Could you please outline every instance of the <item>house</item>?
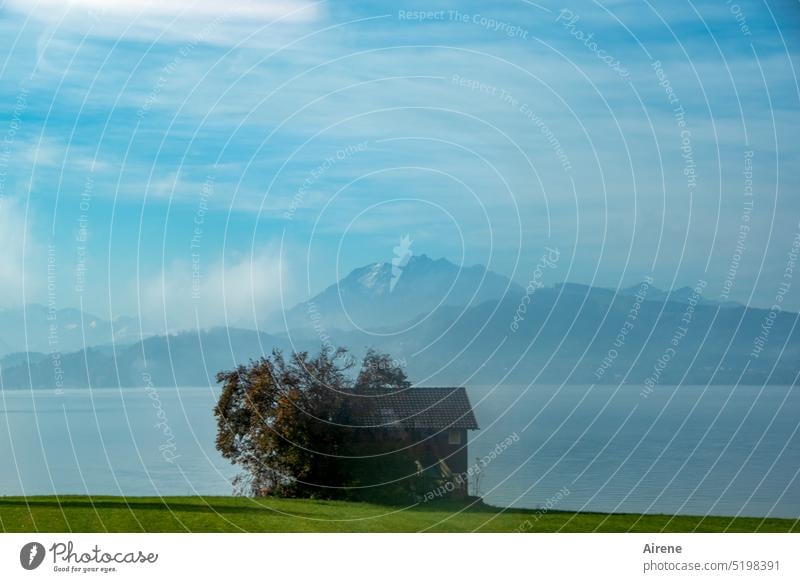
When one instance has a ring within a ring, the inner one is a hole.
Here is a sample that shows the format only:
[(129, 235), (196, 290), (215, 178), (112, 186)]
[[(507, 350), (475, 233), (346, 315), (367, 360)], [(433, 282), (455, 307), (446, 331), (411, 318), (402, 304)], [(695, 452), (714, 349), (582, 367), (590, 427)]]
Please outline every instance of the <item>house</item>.
[(392, 447), (398, 450), (407, 448), (414, 460), (420, 476), (424, 475), (453, 483), (447, 490), (455, 496), (466, 496), (468, 492), (468, 431), (479, 429), (465, 387), (415, 387), (397, 391), (372, 394), (375, 399), (369, 409), (370, 417), (359, 419), (366, 424), (389, 429)]

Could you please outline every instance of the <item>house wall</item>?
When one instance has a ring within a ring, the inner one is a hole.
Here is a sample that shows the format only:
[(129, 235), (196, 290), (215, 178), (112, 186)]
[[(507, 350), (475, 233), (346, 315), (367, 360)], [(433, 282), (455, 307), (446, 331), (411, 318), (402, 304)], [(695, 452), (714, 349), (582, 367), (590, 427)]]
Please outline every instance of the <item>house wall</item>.
[(454, 476), (461, 475), (459, 495), (467, 495), (467, 478), (468, 462), (467, 431), (459, 428), (460, 444), (449, 444), (449, 430), (441, 431), (437, 435), (436, 431), (419, 431), (414, 435), (416, 444), (411, 449), (426, 467), (433, 465), (440, 459), (444, 460)]
[(469, 459), (467, 447), (468, 430), (458, 428), (460, 444), (449, 444), (449, 430), (440, 431), (432, 430), (415, 430), (411, 431), (402, 429), (389, 431), (388, 436), (379, 437), (376, 433), (366, 431), (360, 435), (364, 442), (368, 442), (379, 439), (393, 443), (390, 447), (395, 450), (408, 449), (414, 459), (419, 461), (425, 469), (433, 474), (439, 475), (438, 463), (440, 459), (446, 463), (451, 472), (453, 477), (461, 475), (460, 479), (453, 481), (457, 488), (452, 494), (459, 496), (467, 495), (468, 486), (466, 473), (469, 465)]

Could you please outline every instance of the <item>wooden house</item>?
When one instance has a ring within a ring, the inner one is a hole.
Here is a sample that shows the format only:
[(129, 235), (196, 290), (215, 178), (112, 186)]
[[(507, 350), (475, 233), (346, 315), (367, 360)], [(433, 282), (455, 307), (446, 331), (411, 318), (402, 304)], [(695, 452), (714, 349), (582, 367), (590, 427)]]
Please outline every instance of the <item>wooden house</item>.
[(388, 434), (391, 441), (388, 445), (394, 450), (405, 450), (409, 451), (420, 475), (434, 476), (445, 482), (452, 483), (447, 488), (448, 495), (467, 496), (469, 478), (468, 431), (479, 429), (465, 387), (414, 387), (399, 391), (370, 394), (374, 400), (369, 408), (370, 418), (359, 419), (365, 424), (387, 429), (383, 434)]

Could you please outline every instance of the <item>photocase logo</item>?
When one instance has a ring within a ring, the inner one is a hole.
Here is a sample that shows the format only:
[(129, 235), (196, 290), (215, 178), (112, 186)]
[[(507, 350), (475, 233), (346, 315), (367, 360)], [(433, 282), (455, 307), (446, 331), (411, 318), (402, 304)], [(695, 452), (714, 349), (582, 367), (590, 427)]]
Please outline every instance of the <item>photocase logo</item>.
[(76, 548), (72, 540), (64, 542), (55, 542), (46, 550), (42, 544), (37, 542), (29, 542), (20, 549), (20, 564), (26, 570), (34, 570), (42, 564), (48, 554), (52, 557), (53, 571), (65, 573), (88, 573), (92, 572), (103, 573), (117, 572), (121, 566), (143, 565), (156, 563), (160, 557), (158, 553), (139, 550), (125, 551), (106, 551), (95, 543), (93, 547)]
[(398, 245), (393, 248), (394, 256), (391, 262), (390, 292), (392, 292), (400, 278), (404, 269), (408, 263), (412, 255), (411, 247), (412, 241), (409, 234), (402, 236)]
[(46, 554), (44, 546), (37, 542), (29, 542), (23, 546), (20, 552), (20, 562), (23, 568), (27, 570), (33, 570), (40, 566), (44, 559)]

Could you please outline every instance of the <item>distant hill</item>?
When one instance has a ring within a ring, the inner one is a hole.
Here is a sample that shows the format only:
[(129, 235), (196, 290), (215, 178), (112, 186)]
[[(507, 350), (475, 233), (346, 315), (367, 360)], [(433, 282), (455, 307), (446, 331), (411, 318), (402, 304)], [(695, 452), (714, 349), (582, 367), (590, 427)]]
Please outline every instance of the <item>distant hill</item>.
[[(558, 287), (536, 291), (516, 332), (509, 327), (519, 309), (520, 297), (510, 297), (498, 302), (486, 302), (462, 313), (456, 308), (443, 309), (414, 329), (413, 333), (384, 337), (357, 332), (334, 334), (331, 341), (353, 346), (374, 345), (406, 360), (410, 377), (426, 384), (503, 383), (548, 383), (601, 384), (622, 382), (642, 386), (649, 377), (657, 384), (736, 384), (792, 384), (800, 370), (800, 330), (796, 326), (798, 314), (781, 312), (775, 316), (763, 351), (753, 358), (751, 354), (769, 314), (767, 310), (699, 303), (693, 310), (689, 326), (684, 325), (688, 304), (675, 301), (643, 301), (630, 328), (625, 328), (636, 303), (635, 298), (590, 288), (583, 294), (559, 293)], [(662, 368), (658, 360), (668, 360)], [(621, 341), (622, 329), (628, 329)]]
[(308, 301), (299, 304), (286, 313), (286, 324), (281, 315), (272, 318), (264, 327), (272, 332), (306, 328), (351, 330), (361, 328), (366, 329), (383, 328), (392, 331), (401, 330), (407, 322), (445, 306), (471, 306), (486, 301), (499, 299), (510, 293), (522, 293), (522, 288), (510, 280), (479, 265), (461, 267), (445, 259), (434, 260), (423, 254), (412, 256), (403, 268), (395, 267), (390, 263), (377, 263), (356, 269), (336, 284), (330, 286)]
[[(792, 384), (800, 370), (800, 331), (795, 313), (776, 313), (698, 296), (689, 288), (666, 292), (650, 286), (645, 297), (636, 298), (640, 285), (618, 291), (572, 283), (537, 289), (528, 297), (521, 286), (480, 266), (461, 268), (443, 259), (434, 260), (424, 256), (412, 257), (399, 274), (389, 263), (378, 263), (356, 269), (335, 285), (287, 312), (290, 330), (268, 334), (245, 329), (223, 328), (152, 337), (121, 346), (97, 345), (61, 355), (64, 387), (142, 386), (145, 373), (160, 387), (214, 384), (216, 373), (275, 349), (317, 351), (322, 344), (347, 346), (357, 358), (370, 346), (388, 352), (406, 368), (410, 378), (419, 384), (566, 383), (582, 384), (623, 382), (641, 387), (648, 381), (652, 384)], [(55, 388), (54, 360), (47, 350), (27, 354), (11, 353), (0, 361), (4, 388)]]
[[(610, 301), (615, 294), (624, 297), (634, 297), (640, 292), (641, 284), (617, 290), (600, 287), (593, 287), (588, 285), (576, 283), (561, 283), (554, 286), (555, 290), (563, 296), (574, 295), (582, 297), (590, 294), (596, 298), (601, 296)], [(666, 291), (652, 285), (648, 285), (644, 296), (647, 301), (660, 302), (666, 302), (687, 303), (693, 295), (693, 290), (690, 286)], [(702, 296), (696, 299), (699, 304), (726, 307), (743, 307), (741, 303), (731, 302), (721, 302)]]
[(156, 386), (202, 386), (216, 383), (216, 373), (224, 369), (230, 369), (262, 355), (261, 346), (267, 352), (277, 347), (284, 348), (288, 347), (284, 340), (253, 331), (233, 328), (216, 328), (207, 331), (182, 333), (166, 336), (156, 336), (128, 345), (121, 346), (115, 351), (109, 347), (85, 349), (63, 355), (56, 365), (51, 357), (40, 354), (32, 354), (29, 363), (15, 354), (16, 365), (3, 365), (1, 373), (4, 389), (26, 389), (32, 386), (36, 389), (72, 388), (143, 387), (150, 382)]
[[(498, 298), (462, 305), (445, 305), (398, 325), (374, 309), (371, 328), (361, 329), (327, 327), (324, 331), (329, 343), (347, 346), (359, 353), (367, 346), (377, 347), (404, 361), (413, 380), (427, 384), (562, 382), (589, 384), (623, 382), (642, 386), (649, 378), (654, 384), (698, 383), (733, 384), (791, 384), (800, 370), (800, 329), (796, 329), (797, 313), (777, 313), (763, 351), (755, 358), (750, 355), (770, 312), (731, 302), (721, 303), (704, 296), (696, 296), (690, 287), (665, 292), (651, 285), (642, 299), (637, 301), (638, 285), (619, 291), (571, 283), (536, 290), (525, 302), (524, 316), (514, 330), (511, 325), (523, 305), (524, 291), (516, 284)], [(288, 335), (313, 343), (314, 333), (294, 330)], [(365, 293), (361, 310), (368, 313), (373, 302)], [(686, 326), (687, 309), (691, 312), (691, 322)], [(658, 361), (669, 358), (663, 370)], [(408, 329), (402, 333), (394, 333), (399, 327)]]
[(15, 352), (6, 355), (0, 358), (0, 369), (5, 368), (9, 368), (23, 364), (29, 361), (35, 363), (46, 359), (49, 355), (39, 352)]
[(136, 319), (124, 317), (116, 319), (112, 328), (111, 322), (76, 309), (60, 309), (53, 311), (42, 305), (30, 304), (23, 308), (11, 309), (0, 309), (0, 357), (17, 352), (40, 352), (44, 353), (59, 352), (65, 353), (79, 350), (85, 347), (116, 342), (130, 342), (139, 339), (139, 327)]

